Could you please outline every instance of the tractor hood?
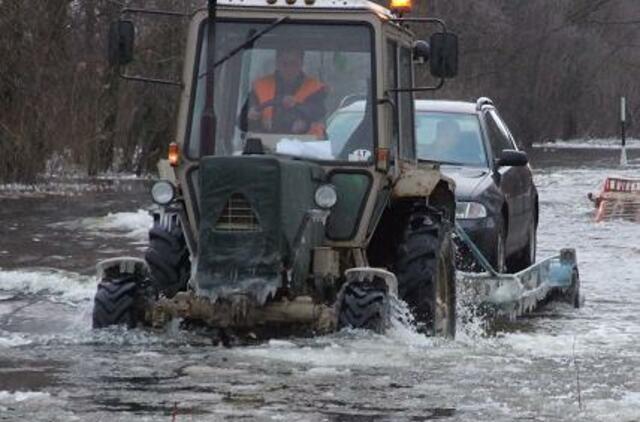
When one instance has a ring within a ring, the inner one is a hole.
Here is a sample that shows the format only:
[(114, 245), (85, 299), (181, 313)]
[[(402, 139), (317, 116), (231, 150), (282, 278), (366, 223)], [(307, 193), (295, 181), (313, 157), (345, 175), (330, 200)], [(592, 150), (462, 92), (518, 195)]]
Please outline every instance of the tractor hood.
[(310, 215), (317, 215), (314, 199), (315, 190), (324, 177), (324, 172), (320, 167), (312, 163), (268, 156), (242, 156), (238, 157), (206, 157), (201, 160), (200, 169), (198, 249), (195, 276), (192, 282), (197, 294), (215, 299), (238, 295), (249, 296), (262, 304), (285, 283), (290, 283), (289, 288), (295, 289), (308, 275), (311, 249), (324, 241), (324, 219), (310, 218)]

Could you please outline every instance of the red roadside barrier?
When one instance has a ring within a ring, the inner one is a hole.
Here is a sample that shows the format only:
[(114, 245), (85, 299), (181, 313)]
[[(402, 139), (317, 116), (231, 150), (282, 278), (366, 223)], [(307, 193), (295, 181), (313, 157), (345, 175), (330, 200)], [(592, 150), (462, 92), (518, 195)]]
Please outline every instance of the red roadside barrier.
[(640, 179), (617, 177), (608, 177), (605, 181), (599, 195), (595, 196), (591, 193), (587, 196), (593, 201), (597, 209), (596, 218), (597, 222), (614, 219), (623, 219), (633, 221), (640, 222)]

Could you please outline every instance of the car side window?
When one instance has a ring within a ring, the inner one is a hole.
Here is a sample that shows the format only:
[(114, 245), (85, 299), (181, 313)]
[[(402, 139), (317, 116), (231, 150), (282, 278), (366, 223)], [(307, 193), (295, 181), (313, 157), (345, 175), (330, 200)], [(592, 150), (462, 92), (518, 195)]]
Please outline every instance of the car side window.
[(510, 146), (510, 149), (518, 149), (514, 139), (511, 133), (506, 124), (497, 111), (498, 110), (491, 110), (490, 113), (501, 130), (501, 131), (506, 137)]
[(506, 132), (502, 124), (497, 122), (500, 120), (495, 118), (498, 117), (492, 112), (487, 112), (485, 116), (492, 153), (492, 158), (498, 158), (503, 150), (508, 149), (515, 149), (510, 139), (508, 132)]

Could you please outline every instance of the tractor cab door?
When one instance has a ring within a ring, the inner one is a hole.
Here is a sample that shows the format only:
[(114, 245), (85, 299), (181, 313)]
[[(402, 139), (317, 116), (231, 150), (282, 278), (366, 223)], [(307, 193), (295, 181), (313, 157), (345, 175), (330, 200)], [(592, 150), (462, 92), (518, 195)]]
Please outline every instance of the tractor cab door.
[(390, 148), (391, 157), (400, 161), (416, 163), (414, 100), (414, 92), (399, 92), (395, 90), (411, 88), (414, 86), (413, 57), (412, 48), (404, 43), (391, 37), (387, 39), (384, 51), (385, 69), (384, 91), (390, 101), (386, 115), (387, 131), (390, 144), (386, 147)]

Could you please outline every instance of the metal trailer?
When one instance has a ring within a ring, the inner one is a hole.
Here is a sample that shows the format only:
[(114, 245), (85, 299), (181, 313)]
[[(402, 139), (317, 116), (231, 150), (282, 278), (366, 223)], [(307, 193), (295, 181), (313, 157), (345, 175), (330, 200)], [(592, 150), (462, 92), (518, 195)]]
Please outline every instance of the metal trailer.
[(484, 314), (498, 318), (505, 318), (511, 320), (531, 312), (541, 304), (555, 299), (570, 303), (576, 308), (581, 307), (580, 284), (576, 253), (575, 249), (562, 249), (558, 255), (544, 259), (525, 269), (514, 274), (507, 274), (499, 273), (495, 270), (458, 223), (456, 223), (455, 230), (458, 240), (467, 246), (483, 270), (482, 272), (470, 272), (458, 271), (458, 283), (463, 305), (477, 307)]

